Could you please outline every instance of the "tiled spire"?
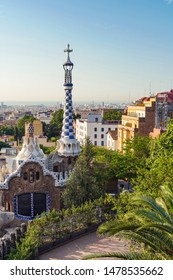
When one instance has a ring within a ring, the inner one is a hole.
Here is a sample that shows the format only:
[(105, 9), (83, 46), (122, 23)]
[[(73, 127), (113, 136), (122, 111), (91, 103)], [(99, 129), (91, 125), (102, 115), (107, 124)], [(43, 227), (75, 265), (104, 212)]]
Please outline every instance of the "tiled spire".
[(70, 48), (69, 44), (68, 43), (67, 49), (63, 50), (68, 53), (67, 54), (67, 60), (63, 65), (63, 67), (65, 71), (65, 84), (64, 82), (65, 96), (64, 111), (63, 120), (63, 124), (61, 136), (61, 139), (58, 141), (60, 146), (58, 150), (58, 153), (63, 156), (77, 156), (81, 152), (79, 143), (75, 138), (73, 123), (73, 117), (72, 96), (72, 90), (73, 86), (72, 81), (72, 77), (73, 63), (71, 62), (69, 53), (73, 51)]

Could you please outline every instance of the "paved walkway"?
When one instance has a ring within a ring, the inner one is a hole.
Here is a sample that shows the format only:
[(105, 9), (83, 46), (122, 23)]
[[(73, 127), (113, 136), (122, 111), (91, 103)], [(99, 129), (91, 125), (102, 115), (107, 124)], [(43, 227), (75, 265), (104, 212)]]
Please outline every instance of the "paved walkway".
[(84, 256), (95, 253), (99, 253), (118, 252), (123, 252), (128, 251), (129, 246), (127, 242), (118, 238), (110, 237), (98, 237), (95, 232), (94, 233), (90, 233), (86, 235), (68, 243), (41, 255), (40, 255), (39, 259), (42, 260), (78, 260), (83, 259)]

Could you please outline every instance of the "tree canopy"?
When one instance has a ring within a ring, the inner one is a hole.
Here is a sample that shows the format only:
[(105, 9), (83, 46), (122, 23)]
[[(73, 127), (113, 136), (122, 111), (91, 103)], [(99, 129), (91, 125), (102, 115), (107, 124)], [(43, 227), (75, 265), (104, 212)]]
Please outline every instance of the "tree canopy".
[(96, 198), (100, 197), (103, 193), (103, 189), (101, 184), (99, 184), (97, 178), (96, 173), (95, 156), (94, 147), (89, 139), (90, 138), (86, 138), (85, 146), (84, 146), (83, 150), (76, 163), (73, 171), (71, 175), (66, 184), (65, 191), (64, 189), (63, 195), (63, 199), (65, 207), (71, 207), (72, 205), (77, 206), (87, 201), (96, 199)]
[(107, 111), (104, 113), (103, 119), (104, 121), (109, 120), (121, 120), (122, 114), (122, 112), (116, 109), (112, 109)]
[(2, 147), (3, 148), (10, 148), (10, 144), (9, 146), (7, 143), (0, 141), (0, 151)]
[(52, 153), (55, 149), (55, 146), (47, 147), (41, 144), (39, 145), (42, 150), (43, 150), (44, 154), (48, 155)]
[(133, 209), (127, 213), (120, 221), (116, 220), (103, 224), (99, 229), (99, 233), (102, 234), (115, 235), (120, 234), (129, 239), (134, 241), (136, 245), (140, 246), (140, 252), (137, 246), (134, 246), (133, 252), (131, 254), (130, 252), (122, 254), (120, 252), (114, 253), (111, 256), (124, 258), (125, 259), (173, 259), (173, 215), (172, 217), (173, 209), (173, 185), (169, 184), (161, 187), (162, 195), (159, 199), (154, 199), (144, 194), (139, 196), (140, 195), (134, 195), (132, 199), (132, 203)]
[(136, 191), (140, 193), (145, 193), (152, 196), (156, 198), (160, 193), (160, 186), (164, 184), (164, 183), (168, 183), (173, 181), (173, 168), (172, 170), (173, 162), (173, 122), (171, 119), (168, 125), (167, 132), (165, 132), (156, 139), (150, 142), (149, 153), (144, 165), (139, 167), (137, 170), (137, 175), (133, 182)]
[(50, 140), (51, 137), (61, 138), (60, 137), (62, 129), (63, 121), (63, 109), (59, 109), (59, 110), (53, 113), (52, 118), (50, 122), (50, 123), (46, 129), (46, 134)]
[(7, 135), (12, 135), (13, 136), (14, 135), (15, 127), (11, 126), (8, 126), (4, 125), (6, 126), (1, 126), (0, 129), (0, 136), (3, 136), (4, 134)]

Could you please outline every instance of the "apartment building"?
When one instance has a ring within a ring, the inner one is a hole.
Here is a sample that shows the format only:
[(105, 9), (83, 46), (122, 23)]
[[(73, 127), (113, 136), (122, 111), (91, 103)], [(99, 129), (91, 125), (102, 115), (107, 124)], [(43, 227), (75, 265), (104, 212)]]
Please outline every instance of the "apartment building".
[(100, 114), (94, 114), (92, 113), (88, 114), (87, 119), (77, 119), (76, 122), (76, 138), (80, 143), (82, 146), (85, 142), (85, 137), (89, 137), (93, 144), (93, 145), (98, 146), (107, 146), (107, 132), (112, 130), (117, 131), (118, 127), (118, 124), (122, 123), (120, 122), (122, 121), (103, 121), (102, 115)]
[(148, 100), (147, 105), (144, 105), (146, 104), (141, 102), (141, 103), (129, 106), (128, 106), (126, 111), (122, 116), (122, 124), (118, 126), (118, 148), (122, 153), (125, 147), (125, 141), (129, 139), (133, 139), (136, 134), (138, 134), (142, 136), (148, 136), (155, 126), (155, 102)]

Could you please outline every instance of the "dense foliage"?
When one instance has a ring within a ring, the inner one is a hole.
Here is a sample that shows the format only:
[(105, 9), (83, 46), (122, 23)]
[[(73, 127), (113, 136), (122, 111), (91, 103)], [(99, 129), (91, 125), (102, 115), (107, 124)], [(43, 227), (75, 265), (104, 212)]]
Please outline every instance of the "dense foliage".
[(0, 141), (0, 151), (1, 149), (2, 148), (10, 148), (10, 147), (7, 143)]
[(65, 191), (64, 189), (63, 195), (63, 199), (65, 207), (70, 207), (73, 205), (77, 206), (87, 201), (92, 200), (98, 198), (103, 194), (104, 190), (101, 182), (99, 182), (98, 178), (96, 175), (97, 171), (97, 167), (95, 161), (95, 154), (94, 147), (89, 139), (90, 138), (86, 138), (85, 146), (84, 146), (83, 150), (76, 163), (73, 171), (66, 184)]
[(50, 140), (51, 138), (52, 137), (60, 138), (60, 137), (62, 129), (63, 119), (63, 109), (59, 109), (59, 110), (53, 113), (52, 118), (50, 122), (50, 123), (45, 130), (46, 130), (46, 137), (47, 135)]
[[(167, 131), (158, 138), (154, 140), (141, 138), (135, 139), (126, 144), (127, 149), (126, 154), (132, 154), (134, 158), (134, 164), (137, 165), (136, 170), (136, 176), (134, 176), (132, 180), (135, 191), (133, 194), (127, 193), (121, 194), (118, 198), (114, 206), (117, 211), (117, 215), (114, 221), (111, 221), (102, 225), (99, 229), (99, 234), (119, 235), (123, 236), (133, 241), (133, 247), (131, 252), (125, 253), (116, 252), (112, 254), (108, 254), (109, 257), (117, 257), (127, 259), (173, 259), (173, 176), (172, 168), (173, 164), (173, 121), (170, 120)], [(104, 254), (99, 256), (102, 257), (106, 255)]]
[(15, 131), (15, 127), (11, 126), (9, 126), (3, 125), (5, 126), (1, 126), (0, 129), (0, 136), (7, 135), (15, 136), (14, 135)]
[(55, 149), (55, 146), (47, 147), (41, 144), (39, 145), (42, 150), (43, 150), (44, 154), (48, 155), (52, 153)]
[(106, 111), (104, 114), (103, 119), (104, 121), (109, 120), (121, 120), (122, 114), (123, 113), (119, 110), (115, 109), (113, 109)]
[(162, 185), (173, 181), (173, 167), (172, 169), (173, 163), (173, 121), (170, 120), (167, 131), (160, 136), (156, 139), (150, 142), (149, 154), (146, 159), (145, 164), (139, 168), (138, 167), (137, 176), (133, 182), (136, 191), (141, 194), (144, 193), (150, 195), (154, 198), (159, 197), (161, 193), (159, 187)]
[(25, 238), (20, 239), (20, 242), (16, 243), (16, 249), (12, 250), (9, 256), (9, 259), (14, 260), (23, 260), (34, 259), (36, 255), (38, 248), (42, 246), (46, 243), (54, 241), (58, 239), (66, 236), (70, 233), (75, 231), (79, 231), (86, 228), (90, 225), (96, 224), (100, 223), (101, 218), (108, 219), (112, 214), (111, 208), (114, 203), (114, 199), (110, 196), (106, 196), (98, 199), (93, 202), (89, 201), (77, 207), (72, 206), (71, 208), (65, 209), (58, 212), (54, 210), (48, 212), (47, 214), (43, 213), (41, 217), (34, 220), (30, 222)]
[[(98, 231), (101, 234), (116, 235), (120, 234), (128, 239), (133, 241), (135, 246), (131, 252), (124, 253), (116, 252), (108, 255), (104, 254), (104, 256), (118, 257), (126, 259), (173, 259), (173, 186), (169, 185), (166, 185), (161, 188), (162, 192), (162, 198), (154, 199), (146, 195), (134, 195), (131, 201), (133, 208), (124, 215), (121, 219), (117, 219), (113, 221), (101, 225)], [(103, 256), (103, 254), (99, 256)]]

